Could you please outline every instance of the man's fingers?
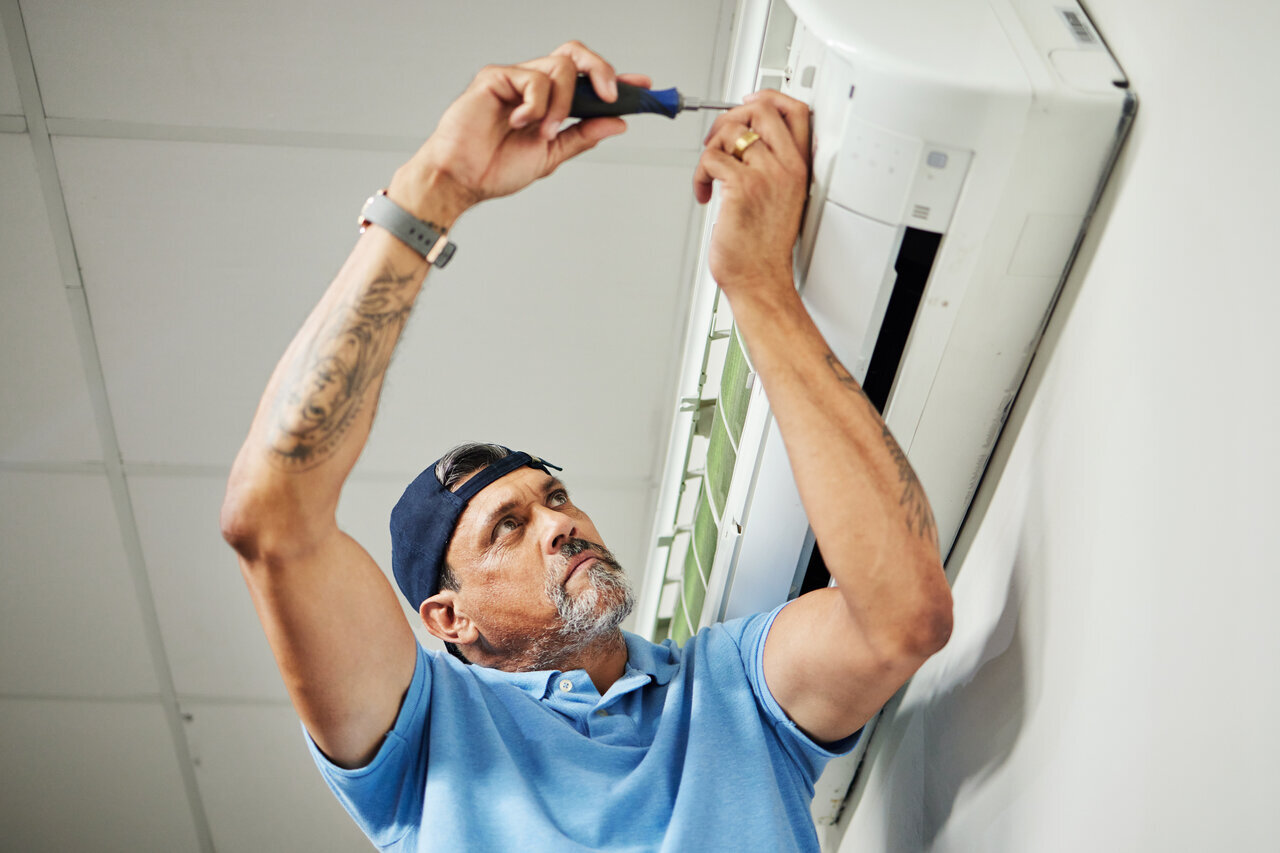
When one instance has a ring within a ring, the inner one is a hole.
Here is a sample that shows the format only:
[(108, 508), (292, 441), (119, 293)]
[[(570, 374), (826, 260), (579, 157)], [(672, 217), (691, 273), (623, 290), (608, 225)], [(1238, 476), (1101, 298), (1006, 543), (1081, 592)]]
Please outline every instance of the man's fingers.
[(626, 122), (617, 117), (599, 117), (580, 121), (560, 132), (552, 143), (550, 152), (553, 170), (565, 161), (593, 147), (604, 138), (622, 133), (626, 130)]
[(707, 147), (700, 157), (694, 175), (694, 191), (696, 200), (702, 205), (711, 199), (714, 181), (732, 179), (734, 167), (739, 165), (732, 156), (716, 147)]
[[(736, 148), (737, 142), (744, 134), (756, 129), (742, 122), (727, 120), (721, 123), (713, 135), (707, 141), (705, 148), (719, 150), (732, 156)], [(761, 139), (752, 143), (742, 153), (745, 163), (746, 151), (759, 146), (770, 147), (769, 142), (763, 133), (757, 132)]]
[(616, 77), (619, 81), (643, 88), (652, 88), (652, 79), (647, 75), (632, 73), (620, 74)]
[(549, 72), (552, 82), (552, 88), (547, 112), (540, 129), (542, 138), (549, 141), (555, 139), (561, 125), (568, 117), (571, 110), (578, 72), (571, 59), (564, 56), (547, 57), (551, 64)]
[[(760, 135), (761, 139), (786, 167), (793, 169), (804, 169), (807, 163), (808, 147), (800, 149), (790, 129), (780, 112), (768, 105), (752, 110), (750, 128)], [(755, 143), (752, 147), (757, 147), (760, 143)]]
[(798, 149), (807, 153), (809, 149), (811, 115), (809, 107), (803, 102), (785, 95), (775, 90), (766, 89), (747, 95), (744, 99), (744, 104), (766, 104), (776, 109), (786, 124)]
[(522, 66), (504, 66), (485, 69), (485, 84), (501, 101), (510, 104), (519, 102), (508, 118), (510, 126), (518, 130), (542, 119), (546, 114), (552, 89), (552, 80), (549, 75), (539, 70)]
[(570, 41), (552, 51), (552, 56), (562, 56), (570, 58), (577, 72), (586, 73), (591, 80), (596, 93), (603, 101), (612, 102), (617, 99), (617, 75), (613, 67), (597, 54), (578, 41)]

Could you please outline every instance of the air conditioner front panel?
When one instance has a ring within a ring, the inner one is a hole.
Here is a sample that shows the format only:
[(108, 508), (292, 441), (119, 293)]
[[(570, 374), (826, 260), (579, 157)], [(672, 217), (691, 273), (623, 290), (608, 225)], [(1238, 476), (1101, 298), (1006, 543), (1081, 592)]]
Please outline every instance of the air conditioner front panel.
[(830, 49), (850, 57), (855, 64), (874, 65), (904, 78), (932, 79), (946, 82), (963, 79), (975, 88), (994, 91), (1023, 75), (1022, 66), (993, 5), (985, 0), (896, 0), (892, 2), (869, 2), (865, 0), (793, 0), (788, 4), (808, 31), (818, 36)]
[(829, 287), (807, 286), (804, 298), (814, 320), (835, 354), (859, 382), (863, 380), (894, 281), (893, 263), (901, 244), (902, 232), (899, 227), (885, 224), (828, 202), (823, 209), (823, 225), (812, 251), (807, 281), (834, 285)]
[[(813, 105), (813, 184), (797, 254), (797, 281), (802, 296), (836, 356), (869, 388), (891, 326), (904, 330), (877, 405), (918, 473), (934, 506), (944, 553), (950, 547), (1034, 349), (1131, 111), (1126, 91), (1099, 82), (1118, 73), (1101, 43), (1083, 44), (1070, 23), (1083, 12), (1070, 0), (1051, 5), (1033, 0), (794, 0), (795, 18), (771, 12), (772, 35), (756, 34), (758, 77)], [(689, 612), (689, 630), (727, 616), (765, 609), (795, 593), (813, 543), (765, 393), (756, 387), (729, 457), (723, 419), (714, 421), (709, 457), (691, 424), (677, 417), (661, 513), (669, 520), (690, 496), (710, 489), (720, 533), (710, 569), (699, 563), (701, 613)], [(691, 329), (684, 375), (703, 403), (681, 390), (690, 412), (714, 401), (718, 341), (728, 327), (727, 306), (714, 300), (714, 284), (702, 269), (693, 314), (714, 327), (701, 341)], [(660, 516), (650, 577), (675, 583), (685, 558)], [(911, 273), (912, 302), (904, 304), (903, 252), (923, 234), (932, 235), (926, 271)], [(743, 20), (759, 21), (761, 2), (745, 2)], [(1064, 51), (1082, 51), (1102, 58), (1068, 58)], [(737, 66), (730, 76), (739, 86), (747, 75)], [(795, 28), (789, 42), (776, 26)], [(754, 85), (726, 93), (738, 98)]]

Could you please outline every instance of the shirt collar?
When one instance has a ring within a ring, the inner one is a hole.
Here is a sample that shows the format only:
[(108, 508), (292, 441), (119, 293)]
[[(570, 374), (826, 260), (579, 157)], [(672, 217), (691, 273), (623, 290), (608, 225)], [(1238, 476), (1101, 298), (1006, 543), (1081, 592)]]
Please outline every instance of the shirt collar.
[(667, 684), (679, 668), (677, 656), (669, 645), (657, 645), (635, 634), (624, 632), (624, 637), (628, 650), (628, 666), (641, 671), (651, 676), (655, 684), (662, 685)]
[[(661, 685), (667, 684), (679, 668), (677, 657), (671, 646), (654, 644), (637, 635), (624, 631), (623, 635), (628, 649), (627, 671), (623, 677), (633, 670), (649, 676), (654, 684)], [(521, 672), (508, 672), (480, 666), (471, 666), (472, 673), (482, 680), (513, 686), (538, 699), (544, 698), (551, 693), (558, 678), (562, 673), (558, 670), (544, 670)]]
[(542, 699), (550, 693), (555, 678), (561, 673), (557, 670), (544, 670), (517, 672), (510, 672), (479, 665), (472, 665), (467, 668), (473, 675), (482, 681), (516, 687), (537, 699)]

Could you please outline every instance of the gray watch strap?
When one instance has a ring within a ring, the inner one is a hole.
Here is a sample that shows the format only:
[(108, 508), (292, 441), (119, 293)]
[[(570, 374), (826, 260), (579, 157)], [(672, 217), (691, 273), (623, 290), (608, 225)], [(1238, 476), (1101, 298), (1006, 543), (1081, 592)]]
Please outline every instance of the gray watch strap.
[(368, 199), (362, 209), (359, 221), (362, 232), (369, 224), (376, 224), (385, 229), (436, 266), (442, 268), (449, 262), (456, 248), (443, 231), (432, 224), (415, 217), (386, 196), (384, 188)]

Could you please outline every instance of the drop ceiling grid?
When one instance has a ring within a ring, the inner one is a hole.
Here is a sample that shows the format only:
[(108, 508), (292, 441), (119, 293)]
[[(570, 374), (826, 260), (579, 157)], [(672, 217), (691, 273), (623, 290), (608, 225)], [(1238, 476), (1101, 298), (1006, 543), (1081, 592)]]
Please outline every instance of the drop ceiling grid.
[[(118, 492), (111, 495), (116, 502), (117, 525), (146, 554), (145, 569), (155, 588), (150, 603), (169, 612), (165, 604), (170, 595), (180, 598), (192, 588), (159, 589), (164, 583), (159, 574), (181, 564), (183, 544), (199, 542), (199, 556), (188, 562), (207, 564), (209, 571), (231, 586), (210, 593), (217, 604), (208, 610), (215, 621), (219, 613), (231, 614), (219, 633), (216, 626), (205, 634), (218, 642), (242, 627), (244, 635), (262, 637), (256, 620), (220, 601), (224, 593), (241, 596), (241, 606), (248, 602), (228, 551), (213, 526), (225, 467), (244, 430), (269, 369), (353, 240), (347, 223), (360, 200), (409, 152), (396, 150), (396, 146), (379, 143), (381, 152), (353, 150), (348, 162), (359, 162), (353, 173), (339, 168), (335, 174), (315, 165), (342, 159), (323, 147), (329, 138), (323, 134), (380, 136), (382, 141), (421, 139), (429, 128), (424, 127), (422, 116), (432, 123), (441, 108), (469, 79), (473, 70), (499, 53), (509, 56), (535, 55), (562, 38), (519, 19), (524, 6), (511, 5), (510, 25), (501, 25), (493, 32), (493, 18), (459, 23), (479, 28), (474, 38), (452, 37), (446, 45), (423, 52), (421, 30), (406, 25), (400, 14), (393, 23), (369, 18), (373, 25), (360, 30), (367, 21), (347, 20), (340, 14), (306, 24), (305, 36), (280, 16), (266, 21), (260, 30), (232, 21), (237, 16), (252, 14), (257, 27), (262, 16), (302, 9), (297, 0), (291, 6), (240, 3), (224, 19), (189, 21), (186, 28), (149, 29), (145, 21), (130, 18), (136, 12), (145, 17), (173, 18), (179, 4), (156, 2), (136, 4), (127, 10), (115, 8), (109, 14), (115, 17), (105, 21), (97, 7), (58, 1), (26, 4), (21, 11), (28, 19), (42, 89), (52, 104), (69, 105), (79, 96), (86, 110), (72, 105), (65, 109), (45, 109), (72, 127), (79, 120), (82, 128), (96, 136), (115, 134), (115, 122), (151, 123), (131, 129), (126, 124), (122, 135), (157, 133), (179, 137), (198, 125), (218, 134), (221, 125), (231, 125), (231, 135), (258, 128), (264, 131), (277, 131), (296, 140), (309, 132), (319, 135), (278, 153), (291, 162), (313, 167), (314, 184), (328, 183), (324, 198), (303, 194), (302, 222), (290, 236), (297, 251), (276, 269), (289, 269), (296, 290), (262, 291), (266, 305), (232, 317), (230, 340), (234, 352), (254, 351), (226, 367), (228, 374), (249, 378), (241, 383), (217, 376), (212, 369), (180, 376), (192, 387), (203, 380), (207, 400), (226, 401), (228, 410), (239, 408), (234, 430), (210, 430), (202, 435), (215, 435), (213, 453), (157, 452), (144, 437), (137, 443), (137, 452), (123, 459), (158, 471), (177, 471), (200, 465), (220, 472), (202, 483), (199, 477), (167, 476), (167, 487), (131, 474), (126, 482), (120, 456), (114, 454), (107, 464)], [(650, 118), (633, 121), (633, 130), (612, 148), (593, 154), (593, 161), (569, 166), (538, 196), (539, 189), (527, 194), (530, 203), (539, 202), (534, 213), (514, 206), (504, 215), (501, 208), (518, 204), (516, 199), (494, 207), (493, 220), (557, 219), (557, 198), (563, 194), (594, 199), (594, 205), (620, 205), (599, 163), (623, 164), (630, 167), (616, 170), (639, 186), (657, 187), (656, 197), (641, 201), (614, 225), (616, 233), (632, 233), (626, 238), (567, 226), (564, 230), (584, 242), (585, 248), (576, 254), (539, 253), (537, 240), (528, 240), (522, 273), (545, 273), (548, 270), (561, 276), (577, 273), (599, 286), (599, 266), (578, 269), (581, 255), (602, 255), (610, 250), (626, 260), (608, 277), (619, 287), (612, 300), (616, 313), (611, 314), (607, 290), (586, 290), (567, 301), (572, 305), (550, 304), (546, 299), (521, 302), (530, 298), (527, 288), (512, 295), (514, 302), (529, 310), (526, 326), (554, 324), (575, 309), (586, 315), (603, 310), (607, 322), (579, 333), (588, 340), (586, 348), (561, 357), (561, 364), (571, 359), (577, 369), (569, 379), (554, 383), (551, 394), (529, 394), (539, 404), (551, 395), (587, 396), (590, 402), (574, 410), (573, 404), (561, 405), (560, 419), (526, 416), (533, 423), (518, 422), (513, 432), (541, 446), (551, 446), (581, 474), (576, 496), (584, 499), (620, 555), (639, 549), (648, 524), (635, 521), (649, 511), (653, 445), (661, 440), (649, 434), (655, 425), (659, 434), (665, 429), (665, 419), (654, 411), (661, 396), (665, 372), (654, 365), (665, 363), (671, 342), (648, 331), (674, 326), (678, 335), (683, 325), (675, 314), (683, 311), (678, 250), (688, 226), (688, 171), (695, 157), (701, 123), (690, 120), (672, 123)], [(225, 722), (200, 729), (221, 712), (205, 713), (199, 692), (182, 696), (184, 708), (192, 713), (179, 746), (165, 733), (165, 720), (160, 706), (117, 704), (110, 706), (137, 720), (150, 715), (143, 753), (168, 768), (126, 770), (128, 777), (143, 774), (164, 781), (164, 796), (150, 796), (150, 789), (138, 791), (138, 803), (119, 805), (126, 822), (139, 814), (149, 815), (157, 809), (164, 812), (153, 819), (166, 827), (196, 823), (190, 834), (166, 831), (128, 837), (114, 847), (139, 849), (139, 839), (149, 838), (159, 849), (213, 848), (204, 838), (204, 802), (219, 813), (213, 818), (223, 838), (228, 836), (227, 823), (236, 819), (236, 808), (222, 809), (227, 796), (234, 802), (236, 778), (197, 770), (201, 784), (209, 788), (189, 804), (182, 803), (180, 787), (193, 765), (186, 762), (186, 751), (217, 743), (216, 752), (244, 748), (253, 739)], [(651, 71), (659, 85), (679, 84), (686, 93), (714, 94), (707, 88), (713, 79), (707, 76), (706, 45), (725, 42), (721, 2), (697, 4), (666, 2), (656, 15), (653, 6), (623, 11), (581, 1), (575, 5), (580, 32), (575, 33), (607, 55), (619, 59), (619, 66)], [(158, 265), (155, 280), (161, 285), (148, 290), (144, 285), (135, 294), (132, 317), (151, 323), (145, 330), (135, 327), (133, 341), (127, 341), (128, 310), (121, 313), (117, 356), (122, 376), (141, 377), (142, 384), (124, 381), (111, 388), (111, 406), (115, 414), (114, 424), (108, 415), (106, 424), (113, 429), (124, 423), (120, 411), (134, 412), (129, 404), (147, 395), (161, 395), (176, 386), (156, 379), (166, 375), (159, 369), (156, 376), (148, 376), (147, 360), (169, 361), (180, 368), (184, 364), (174, 354), (189, 343), (177, 322), (165, 327), (167, 297), (179, 302), (177, 316), (183, 317), (182, 308), (202, 308), (208, 311), (188, 311), (196, 316), (190, 326), (200, 338), (213, 323), (201, 322), (231, 301), (224, 291), (212, 288), (208, 303), (194, 296), (194, 289), (186, 289), (202, 272), (189, 258), (166, 271)], [(87, 208), (97, 204), (106, 217), (86, 217), (82, 209), (74, 226), (78, 249), (82, 241), (90, 257), (83, 257), (94, 321), (85, 314), (71, 323), (71, 339), (67, 340), (67, 324), (57, 319), (58, 310), (28, 312), (37, 315), (36, 323), (53, 318), (62, 330), (49, 335), (55, 343), (59, 334), (67, 348), (55, 347), (65, 354), (75, 342), (75, 334), (90, 335), (87, 339), (94, 346), (93, 334), (98, 334), (94, 365), (100, 356), (106, 373), (108, 359), (100, 334), (109, 324), (110, 311), (93, 300), (129, 305), (98, 276), (110, 266), (103, 258), (147, 262), (135, 250), (131, 255), (127, 246), (135, 245), (127, 232), (114, 243), (101, 242), (112, 228), (103, 226), (113, 216), (124, 222), (126, 211), (111, 210), (115, 202), (129, 197), (111, 195), (115, 188), (80, 180), (83, 175), (70, 176), (76, 157), (72, 150), (89, 146), (89, 140), (64, 137), (54, 139), (66, 197)], [(404, 450), (430, 447), (432, 452), (451, 441), (429, 441), (416, 424), (383, 429), (385, 452), (369, 456), (361, 470), (374, 472), (376, 480), (420, 462), (410, 463)], [(225, 250), (213, 261), (223, 263), (222, 272), (240, 272), (242, 278), (254, 268), (263, 247), (250, 239), (245, 252), (227, 251), (226, 246), (243, 247), (236, 231), (244, 220), (243, 208), (234, 209), (204, 233)], [(173, 221), (193, 213), (208, 216), (207, 206), (224, 212), (235, 206), (227, 203), (226, 196), (243, 187), (219, 181), (189, 183), (184, 174), (160, 187), (160, 193), (191, 187), (186, 205), (168, 209)], [(385, 78), (392, 80), (399, 67), (426, 56), (439, 65), (434, 76), (430, 72), (410, 76), (432, 80), (435, 85), (417, 94), (407, 110), (401, 86), (367, 86), (380, 70), (375, 63), (387, 63)], [(277, 693), (267, 706), (227, 702), (237, 691), (211, 693), (205, 703), (243, 721), (253, 717), (255, 708), (284, 720), (293, 716), (286, 710), (274, 670), (270, 680)], [(192, 508), (186, 519), (193, 527), (187, 539), (157, 533), (149, 526), (153, 517), (162, 518), (154, 504), (171, 499)], [(497, 250), (484, 248), (495, 237), (490, 245), (507, 245), (501, 230), (491, 235), (480, 228), (492, 223), (477, 212), (477, 242), (471, 242), (479, 270), (501, 269)], [(341, 53), (373, 57), (375, 64), (355, 88), (348, 85), (349, 75), (338, 79), (331, 69), (342, 66)], [(313, 807), (311, 797), (299, 797), (298, 812), (281, 815), (282, 825), (320, 822), (316, 809), (335, 806), (323, 794)], [(16, 86), (10, 87), (8, 45), (0, 44), (0, 113), (6, 112), (7, 97), (16, 103)], [(633, 418), (611, 421), (604, 410), (615, 407), (609, 400), (618, 387), (631, 388), (626, 405), (634, 405)], [(512, 422), (509, 411), (496, 411), (464, 423), (466, 428), (493, 431)], [(353, 529), (385, 528), (385, 513), (344, 511)], [(53, 778), (48, 787), (61, 795), (47, 800), (65, 805), (58, 812), (76, 808), (74, 800), (79, 787)], [(60, 703), (57, 707), (77, 707), (77, 719), (100, 719), (101, 702)], [(612, 446), (584, 447), (572, 437), (584, 429), (596, 435), (613, 436)], [(231, 66), (199, 65), (199, 45), (207, 45), (218, 57), (231, 57)], [(627, 362), (594, 359), (598, 348), (620, 347), (634, 356)], [(148, 168), (162, 173), (166, 165), (162, 156), (134, 171), (124, 171), (103, 182), (144, 174)], [(453, 276), (459, 294), (471, 292), (487, 283), (464, 275)], [(146, 41), (147, 34), (167, 38), (178, 47), (169, 55)], [(245, 823), (244, 849), (261, 849), (260, 837)], [(150, 413), (163, 421), (165, 412), (185, 414), (191, 407), (162, 406)], [(6, 731), (22, 731), (21, 714), (6, 716)], [(221, 16), (220, 7), (186, 5), (197, 13)], [(352, 499), (360, 500), (363, 473), (357, 474), (350, 491)], [(421, 14), (422, 4), (405, 4), (393, 13)], [(292, 38), (308, 45), (299, 59), (288, 52), (295, 49)], [(256, 32), (268, 32), (267, 42), (247, 46), (244, 40), (257, 38)], [(523, 282), (519, 276), (487, 271), (488, 277)], [(236, 90), (237, 80), (252, 79), (250, 89), (260, 87), (263, 91)], [(160, 648), (161, 658), (178, 645), (166, 637)], [(0, 0), (12, 21), (17, 0)], [(98, 734), (88, 723), (71, 721), (65, 725)], [(327, 55), (317, 57), (305, 51), (325, 43)], [(117, 154), (141, 143), (121, 139)], [(456, 16), (472, 15), (469, 5), (450, 10)], [(145, 250), (170, 248), (160, 245), (160, 239), (142, 245)], [(413, 42), (387, 48), (387, 37)], [(68, 849), (86, 848), (94, 845), (72, 842), (62, 845)], [(322, 156), (309, 161), (303, 151), (311, 148)], [(2, 130), (17, 130), (19, 120), (7, 121)], [(545, 342), (530, 336), (521, 341), (535, 346)], [(131, 61), (144, 67), (140, 83)], [(518, 247), (525, 235), (517, 232), (510, 242)], [(175, 745), (180, 773), (172, 774)], [(177, 65), (155, 66), (155, 56)], [(173, 112), (149, 112), (157, 103)], [(190, 276), (185, 280), (173, 274), (182, 267)], [(105, 405), (108, 387), (96, 388)], [(386, 503), (387, 486), (375, 489)], [(678, 184), (683, 202), (674, 201)], [(366, 179), (375, 169), (379, 180)], [(334, 183), (351, 192), (334, 191)], [(265, 642), (253, 654), (264, 654)], [(120, 798), (108, 798), (105, 809)], [(172, 288), (172, 294), (162, 294), (162, 287)], [(116, 444), (125, 445), (124, 431)], [(82, 458), (82, 448), (70, 452)], [(61, 284), (58, 274), (49, 283)], [(163, 546), (153, 544), (153, 539), (162, 540)], [(102, 67), (92, 67), (93, 62), (105, 63)], [(83, 410), (75, 419), (83, 422)], [(564, 421), (575, 421), (566, 429)]]

